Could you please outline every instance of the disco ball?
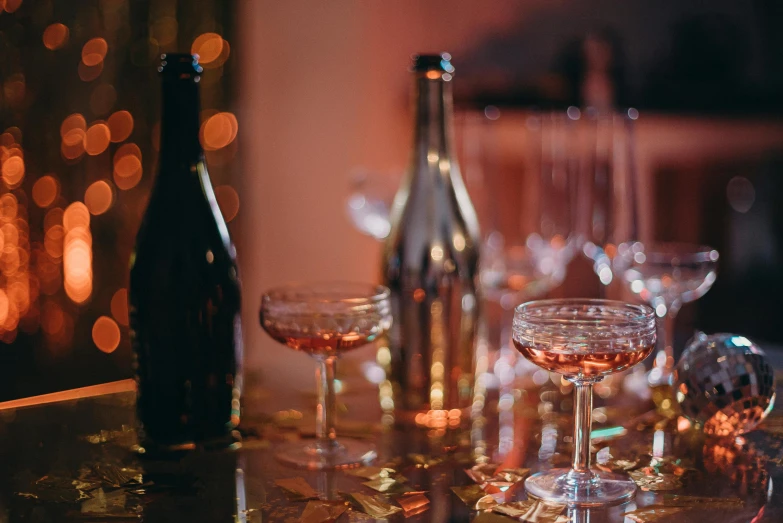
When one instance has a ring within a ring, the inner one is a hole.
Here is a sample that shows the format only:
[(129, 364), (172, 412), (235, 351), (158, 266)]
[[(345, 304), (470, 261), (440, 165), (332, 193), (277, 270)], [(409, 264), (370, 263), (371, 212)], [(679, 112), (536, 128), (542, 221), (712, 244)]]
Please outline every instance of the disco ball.
[(766, 360), (764, 353), (758, 346), (743, 336), (724, 333), (709, 335), (698, 333), (688, 345), (677, 366), (675, 386), (677, 400), (684, 415), (704, 430), (705, 434), (717, 436), (736, 436), (753, 430), (773, 408), (775, 399), (775, 386), (774, 371)]

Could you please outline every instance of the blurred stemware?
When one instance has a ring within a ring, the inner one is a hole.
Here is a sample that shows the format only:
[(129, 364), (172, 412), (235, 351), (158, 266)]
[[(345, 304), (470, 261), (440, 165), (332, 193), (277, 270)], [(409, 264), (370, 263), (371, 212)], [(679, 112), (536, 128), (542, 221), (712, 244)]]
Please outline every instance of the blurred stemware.
[(653, 307), (662, 324), (663, 336), (659, 336), (659, 348), (654, 359), (654, 367), (648, 375), (648, 382), (653, 388), (653, 399), (663, 413), (672, 413), (675, 405), (669, 389), (675, 362), (674, 353), (674, 337), (676, 317), (683, 304), (696, 300), (709, 291), (716, 279), (719, 253), (711, 247), (685, 243), (649, 243), (633, 242), (618, 245), (615, 265), (620, 279), (626, 288)]
[(601, 113), (588, 109), (583, 117), (579, 142), (580, 156), (580, 166), (579, 215), (582, 226), (581, 235), (583, 254), (593, 262), (593, 269), (604, 288), (613, 281), (618, 244), (640, 240), (639, 191), (635, 162), (634, 123), (639, 117), (637, 110), (632, 108), (625, 113)]
[(371, 443), (348, 439), (337, 440), (335, 426), (335, 396), (334, 383), (336, 360), (341, 353), (370, 343), (388, 331), (392, 321), (389, 291), (386, 287), (346, 282), (325, 282), (306, 285), (293, 284), (273, 289), (263, 295), (260, 316), (261, 325), (273, 339), (295, 350), (306, 352), (317, 360), (319, 366), (316, 373), (319, 400), (316, 418), (316, 441), (306, 446), (296, 441), (277, 448), (276, 457), (285, 463), (311, 469), (329, 469), (346, 467), (369, 461), (377, 455)]

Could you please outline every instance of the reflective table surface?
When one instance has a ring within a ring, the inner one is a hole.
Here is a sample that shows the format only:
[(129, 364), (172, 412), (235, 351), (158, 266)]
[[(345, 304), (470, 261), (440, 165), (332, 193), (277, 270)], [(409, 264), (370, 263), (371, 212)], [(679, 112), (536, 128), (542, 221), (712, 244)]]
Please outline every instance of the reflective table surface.
[[(308, 501), (296, 501), (275, 483), (279, 479), (302, 478), (324, 499), (344, 503), (350, 494), (380, 495), (362, 483), (369, 481), (343, 470), (317, 472), (288, 468), (275, 461), (274, 450), (277, 443), (307, 438), (312, 434), (311, 397), (291, 398), (258, 388), (247, 390), (242, 449), (193, 453), (167, 461), (141, 458), (131, 450), (136, 442), (133, 382), (120, 383), (51, 398), (0, 405), (0, 521), (56, 522), (67, 521), (221, 522), (299, 522)], [(377, 444), (379, 456), (373, 465), (389, 467), (407, 490), (424, 491), (429, 504), (420, 509), (388, 516), (387, 521), (428, 522), (509, 522), (515, 519), (466, 505), (450, 487), (477, 485), (468, 473), (477, 454), (504, 469), (530, 468), (532, 472), (569, 464), (571, 428), (570, 392), (552, 378), (545, 383), (487, 398), (483, 414), (472, 421), (421, 420), (425, 426), (403, 429), (387, 427), (373, 421), (381, 419), (376, 390), (369, 384), (346, 384), (341, 400), (343, 413), (342, 436), (369, 438)], [(643, 465), (666, 463), (677, 478), (654, 487), (668, 490), (638, 490), (634, 500), (619, 506), (577, 510), (564, 508), (559, 521), (600, 522), (635, 522), (624, 514), (671, 500), (671, 495), (698, 496), (697, 506), (657, 516), (643, 515), (637, 521), (706, 522), (783, 522), (783, 414), (778, 407), (761, 428), (736, 441), (708, 441), (679, 421), (657, 430), (648, 403), (618, 392), (596, 398), (594, 459), (607, 468), (634, 461), (642, 485), (653, 469)], [(505, 501), (526, 500), (522, 480), (494, 483)], [(354, 503), (336, 521), (377, 521)], [(398, 507), (396, 493), (384, 499)], [(730, 500), (718, 506), (715, 498)]]

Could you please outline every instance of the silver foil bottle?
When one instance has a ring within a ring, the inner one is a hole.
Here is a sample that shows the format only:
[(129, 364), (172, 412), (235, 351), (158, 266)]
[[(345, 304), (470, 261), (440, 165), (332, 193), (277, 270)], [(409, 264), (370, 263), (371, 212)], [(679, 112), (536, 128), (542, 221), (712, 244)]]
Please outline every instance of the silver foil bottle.
[(465, 417), (472, 400), (475, 332), (478, 318), (477, 280), (479, 255), (479, 234), (476, 214), (465, 187), (452, 149), (453, 135), (451, 87), (454, 71), (449, 54), (414, 56), (412, 70), (415, 81), (415, 115), (414, 146), (409, 170), (396, 195), (391, 212), (392, 228), (385, 245), (383, 267), (384, 283), (391, 289), (394, 320), (390, 336), (387, 356), (378, 360), (385, 362), (394, 402), (392, 412), (397, 423), (414, 421), (436, 428), (458, 425), (458, 418)]

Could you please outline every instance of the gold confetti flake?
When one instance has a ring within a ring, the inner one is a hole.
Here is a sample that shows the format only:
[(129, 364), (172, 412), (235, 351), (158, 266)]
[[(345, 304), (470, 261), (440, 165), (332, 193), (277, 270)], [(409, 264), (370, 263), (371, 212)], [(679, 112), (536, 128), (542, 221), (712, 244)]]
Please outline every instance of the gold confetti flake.
[(386, 467), (363, 466), (361, 467), (346, 470), (346, 473), (355, 476), (371, 480), (375, 480), (381, 478), (387, 478), (391, 477), (396, 473), (395, 469)]
[(274, 480), (275, 484), (283, 490), (290, 501), (304, 501), (318, 498), (318, 494), (307, 482), (304, 478), (299, 477)]
[(697, 507), (713, 509), (736, 508), (742, 508), (744, 505), (744, 501), (736, 497), (726, 498), (712, 497), (692, 496), (669, 494), (665, 494), (663, 498), (663, 505), (671, 507)]
[(657, 505), (651, 505), (624, 514), (625, 517), (636, 523), (651, 523), (659, 521), (672, 515), (682, 512), (687, 509), (680, 507), (668, 507)]
[(490, 510), (499, 503), (492, 494), (486, 494), (478, 500), (473, 508), (476, 510)]
[(341, 514), (347, 510), (348, 506), (344, 503), (340, 502), (322, 501), (309, 501), (306, 506), (298, 522), (301, 523), (323, 523), (335, 521)]
[(351, 502), (367, 514), (373, 517), (383, 519), (402, 511), (402, 508), (387, 503), (377, 496), (371, 496), (359, 493), (351, 493), (346, 495)]
[(485, 494), (480, 485), (470, 485), (466, 486), (451, 487), (451, 490), (469, 507), (473, 508), (475, 505)]
[(379, 492), (390, 494), (399, 494), (407, 492), (411, 489), (402, 483), (407, 479), (399, 475), (397, 478), (383, 477), (362, 483), (362, 484)]
[(422, 493), (416, 492), (417, 493), (407, 494), (397, 499), (398, 504), (402, 507), (406, 517), (420, 513), (427, 509), (430, 502), (428, 498)]
[(555, 523), (567, 505), (561, 504), (548, 503), (536, 500), (530, 499), (525, 501), (505, 503), (493, 507), (493, 511), (500, 513), (526, 523)]
[(679, 476), (674, 474), (664, 473), (647, 472), (643, 470), (629, 472), (631, 478), (639, 487), (642, 491), (658, 491), (675, 490), (683, 486)]

